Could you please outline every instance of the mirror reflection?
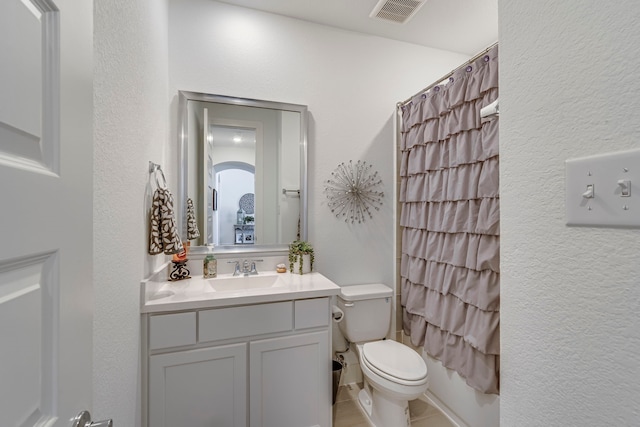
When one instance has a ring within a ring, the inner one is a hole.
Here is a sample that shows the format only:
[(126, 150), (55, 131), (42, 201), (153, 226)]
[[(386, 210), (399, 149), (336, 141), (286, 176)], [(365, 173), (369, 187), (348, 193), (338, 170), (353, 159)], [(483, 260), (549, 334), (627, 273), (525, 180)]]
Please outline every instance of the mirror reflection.
[(191, 242), (192, 246), (215, 245), (217, 251), (228, 249), (238, 250), (277, 245), (286, 245), (293, 240), (306, 238), (306, 106), (287, 104), (180, 91), (180, 151), (181, 155), (178, 211), (182, 214), (183, 236), (186, 236), (186, 199), (191, 197), (201, 237)]

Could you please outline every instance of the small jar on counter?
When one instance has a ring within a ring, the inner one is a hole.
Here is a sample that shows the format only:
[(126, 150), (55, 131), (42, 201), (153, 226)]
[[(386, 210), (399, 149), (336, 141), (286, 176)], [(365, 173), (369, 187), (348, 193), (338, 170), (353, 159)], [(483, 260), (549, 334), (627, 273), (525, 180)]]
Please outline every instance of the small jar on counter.
[(203, 263), (203, 278), (213, 278), (217, 277), (217, 260), (213, 252), (213, 247), (209, 245), (209, 251), (205, 257)]

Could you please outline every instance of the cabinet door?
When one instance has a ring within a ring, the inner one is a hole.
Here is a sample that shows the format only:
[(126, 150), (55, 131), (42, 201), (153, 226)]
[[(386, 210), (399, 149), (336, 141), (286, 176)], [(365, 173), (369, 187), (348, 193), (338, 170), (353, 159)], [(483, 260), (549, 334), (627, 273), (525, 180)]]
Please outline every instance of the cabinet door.
[(247, 352), (245, 343), (231, 345), (214, 347), (150, 356), (149, 375), (149, 427), (209, 427), (216, 426), (247, 427)]
[(330, 390), (331, 364), (328, 330), (311, 333), (250, 342), (250, 427), (303, 427), (312, 426), (329, 427), (331, 416), (331, 394)]

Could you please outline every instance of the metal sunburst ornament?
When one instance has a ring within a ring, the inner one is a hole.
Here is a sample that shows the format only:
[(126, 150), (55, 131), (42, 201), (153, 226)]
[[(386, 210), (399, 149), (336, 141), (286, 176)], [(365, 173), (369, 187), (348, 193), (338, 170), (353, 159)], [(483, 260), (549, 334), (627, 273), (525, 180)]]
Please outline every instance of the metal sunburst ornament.
[(378, 176), (378, 171), (371, 171), (372, 165), (359, 160), (356, 162), (340, 163), (336, 169), (331, 173), (331, 178), (325, 182), (324, 190), (327, 196), (329, 209), (338, 218), (343, 218), (348, 223), (363, 223), (368, 218), (373, 219), (372, 210), (378, 211), (382, 205), (384, 193), (376, 190), (383, 182)]

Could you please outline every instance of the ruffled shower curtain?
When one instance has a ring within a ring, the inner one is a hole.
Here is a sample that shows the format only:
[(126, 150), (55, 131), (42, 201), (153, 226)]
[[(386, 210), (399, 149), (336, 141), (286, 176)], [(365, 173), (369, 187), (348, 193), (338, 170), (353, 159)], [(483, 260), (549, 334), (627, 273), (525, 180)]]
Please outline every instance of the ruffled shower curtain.
[(401, 208), (400, 224), (402, 231), (401, 286), (401, 304), (403, 308), (403, 328), (414, 346), (423, 346), (427, 353), (464, 377), (469, 385), (483, 392), (498, 394), (499, 388), (499, 211), (498, 119), (480, 119), (480, 109), (498, 98), (498, 51), (496, 46), (474, 62), (454, 72), (448, 84), (434, 87), (427, 92), (416, 96), (402, 108), (400, 186), (399, 200)]

